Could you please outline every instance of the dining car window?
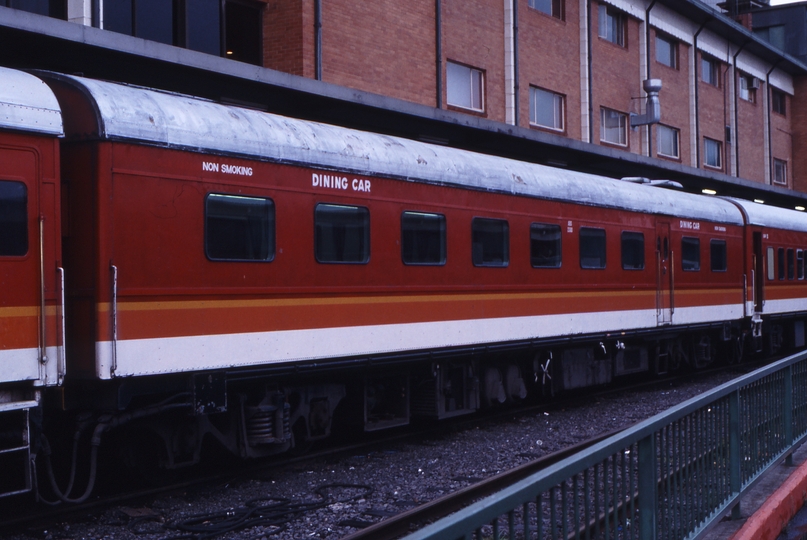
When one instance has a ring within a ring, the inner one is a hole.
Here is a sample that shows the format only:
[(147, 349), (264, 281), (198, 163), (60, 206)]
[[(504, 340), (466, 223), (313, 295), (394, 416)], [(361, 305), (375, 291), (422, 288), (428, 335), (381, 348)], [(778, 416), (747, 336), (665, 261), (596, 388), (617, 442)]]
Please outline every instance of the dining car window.
[(804, 280), (804, 253), (802, 249), (798, 249), (796, 252), (796, 265), (797, 269), (796, 270), (797, 274), (796, 276), (798, 280)]
[(275, 206), (271, 199), (265, 198), (223, 194), (209, 194), (206, 199), (205, 208), (205, 249), (208, 258), (212, 260), (247, 261), (272, 261), (275, 254)]
[(411, 265), (444, 265), (446, 261), (446, 220), (444, 215), (440, 214), (416, 212), (407, 211), (402, 213), (401, 220), (401, 235), (402, 257), (404, 264)]
[(560, 226), (554, 224), (532, 223), (530, 229), (530, 249), (531, 265), (536, 268), (560, 268), (562, 260), (561, 233)]
[(644, 269), (645, 265), (644, 240), (644, 233), (636, 232), (623, 231), (621, 235), (621, 246), (622, 268), (626, 270), (639, 270)]
[(775, 262), (774, 247), (767, 247), (767, 258), (766, 256), (767, 263), (767, 274), (768, 280), (775, 280)]
[(723, 240), (717, 240), (713, 239), (710, 243), (710, 248), (711, 270), (714, 272), (723, 272), (727, 270), (727, 251), (726, 242)]
[(27, 189), (24, 183), (13, 181), (0, 181), (0, 256), (24, 256), (28, 251), (28, 241)]
[(692, 237), (682, 237), (681, 250), (682, 270), (687, 271), (700, 271), (700, 242), (698, 238)]
[(321, 203), (315, 207), (315, 256), (317, 261), (321, 263), (336, 263), (359, 264), (368, 263), (370, 255), (370, 225), (369, 210), (363, 207)]
[(787, 280), (795, 280), (795, 265), (794, 248), (787, 248)]
[(472, 262), (476, 266), (506, 267), (509, 263), (509, 227), (508, 222), (504, 220), (483, 218), (473, 218), (472, 223)]
[(601, 269), (606, 267), (606, 234), (605, 229), (585, 227), (581, 227), (579, 231), (580, 266), (584, 269)]
[(785, 252), (784, 248), (779, 247), (777, 251), (778, 276), (778, 280), (785, 280)]

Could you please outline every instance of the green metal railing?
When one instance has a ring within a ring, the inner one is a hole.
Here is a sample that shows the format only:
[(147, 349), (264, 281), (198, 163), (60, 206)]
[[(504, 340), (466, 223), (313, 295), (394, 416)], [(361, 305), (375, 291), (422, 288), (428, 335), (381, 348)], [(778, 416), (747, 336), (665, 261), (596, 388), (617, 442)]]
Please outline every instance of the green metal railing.
[(729, 512), (739, 518), (739, 499), (765, 471), (789, 455), (807, 436), (807, 352), (803, 352), (743, 376), (634, 426), (465, 509), (407, 536), (406, 540), (498, 539), (574, 540), (684, 540), (697, 539)]

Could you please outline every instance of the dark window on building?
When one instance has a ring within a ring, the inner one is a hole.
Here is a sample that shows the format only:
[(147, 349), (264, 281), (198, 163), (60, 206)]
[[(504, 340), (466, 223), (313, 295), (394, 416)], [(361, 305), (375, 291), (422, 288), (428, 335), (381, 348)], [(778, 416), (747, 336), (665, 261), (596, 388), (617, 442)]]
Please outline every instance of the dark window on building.
[(656, 47), (656, 61), (671, 68), (678, 69), (678, 42), (672, 38), (662, 35), (657, 34), (655, 43)]
[(698, 238), (692, 237), (683, 237), (681, 247), (682, 257), (682, 271), (700, 271), (700, 243)]
[(359, 264), (368, 262), (370, 255), (370, 229), (369, 212), (367, 208), (323, 203), (316, 206), (315, 211), (315, 256), (317, 261), (321, 263), (350, 263)]
[(784, 248), (778, 248), (777, 252), (778, 266), (778, 280), (785, 280), (785, 252)]
[(772, 88), (771, 95), (772, 111), (782, 115), (786, 115), (786, 95), (785, 93)]
[(777, 25), (763, 28), (754, 28), (753, 33), (762, 39), (769, 42), (771, 45), (785, 51), (785, 25)]
[(604, 229), (584, 227), (579, 230), (580, 252), (580, 267), (586, 269), (601, 269), (606, 267), (606, 233)]
[(531, 86), (530, 89), (530, 124), (560, 131), (564, 131), (564, 96), (556, 93)]
[(531, 266), (538, 268), (557, 268), (561, 267), (562, 259), (561, 234), (560, 226), (552, 224), (532, 223), (530, 229), (530, 244)]
[(484, 75), (481, 70), (449, 61), (446, 65), (447, 93), (447, 103), (450, 105), (464, 108), (476, 111), (484, 111)]
[(598, 14), (598, 36), (620, 46), (625, 46), (625, 31), (626, 17), (624, 13), (604, 4), (600, 4)]
[(627, 146), (627, 137), (628, 115), (617, 111), (605, 108), (601, 108), (601, 121), (600, 123), (601, 141), (623, 146)]
[(660, 124), (657, 124), (657, 153), (663, 156), (675, 158), (679, 158), (680, 156), (679, 146), (680, 132), (678, 129)]
[(262, 4), (245, 0), (227, 0), (223, 3), (218, 0), (110, 0), (103, 2), (103, 25), (104, 29), (203, 52), (259, 65), (261, 64), (262, 19)]
[(787, 183), (787, 161), (774, 158), (773, 161), (773, 181), (775, 184), (786, 185)]
[(787, 280), (795, 280), (795, 256), (794, 258), (795, 253), (793, 248), (787, 248)]
[(529, 0), (528, 5), (532, 8), (562, 20), (564, 19), (564, 0)]
[(0, 5), (23, 11), (34, 13), (51, 17), (66, 20), (67, 16), (67, 0), (0, 0)]
[(275, 207), (271, 199), (220, 194), (209, 194), (206, 199), (205, 210), (205, 248), (207, 257), (214, 260), (253, 261), (271, 261), (275, 254)]
[(401, 218), (402, 260), (407, 265), (443, 265), (446, 261), (446, 220), (444, 215), (439, 214), (415, 212), (403, 212)]
[(472, 223), (472, 261), (475, 266), (488, 266), (503, 267), (509, 265), (509, 226), (507, 221), (503, 220), (483, 218), (473, 218)]
[(716, 87), (720, 87), (720, 76), (719, 67), (720, 63), (716, 60), (702, 55), (701, 68), (702, 81)]
[(645, 268), (644, 236), (642, 232), (629, 232), (625, 231), (621, 233), (622, 264), (622, 268), (626, 270), (640, 270)]
[(717, 168), (722, 168), (722, 142), (708, 138), (704, 138), (704, 162), (706, 166)]
[(711, 270), (714, 272), (722, 272), (727, 270), (727, 251), (726, 242), (723, 240), (711, 240), (710, 244), (710, 248)]
[(739, 80), (739, 98), (753, 103), (756, 101), (756, 91), (759, 84), (757, 79), (750, 75), (740, 74), (738, 78)]
[(11, 181), (0, 181), (0, 256), (24, 256), (28, 251), (28, 223), (27, 200), (27, 189), (24, 183)]

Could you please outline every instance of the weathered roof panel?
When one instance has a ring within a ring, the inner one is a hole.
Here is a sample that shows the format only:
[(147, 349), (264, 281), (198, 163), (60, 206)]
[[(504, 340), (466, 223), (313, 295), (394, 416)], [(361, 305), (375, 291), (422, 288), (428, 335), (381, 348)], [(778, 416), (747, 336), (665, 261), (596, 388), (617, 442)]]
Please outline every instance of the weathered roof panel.
[(0, 128), (10, 129), (55, 135), (63, 135), (63, 128), (60, 107), (52, 91), (43, 81), (27, 73), (12, 69), (0, 67)]

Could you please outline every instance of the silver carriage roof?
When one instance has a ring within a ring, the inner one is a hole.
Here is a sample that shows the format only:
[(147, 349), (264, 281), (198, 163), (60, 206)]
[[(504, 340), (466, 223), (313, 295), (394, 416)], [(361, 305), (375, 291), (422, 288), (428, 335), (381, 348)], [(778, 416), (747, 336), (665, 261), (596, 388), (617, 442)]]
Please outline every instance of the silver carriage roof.
[(95, 102), (100, 136), (109, 139), (140, 141), (185, 149), (245, 156), (370, 176), (376, 176), (457, 186), (657, 214), (743, 225), (742, 216), (737, 207), (725, 200), (635, 185), (623, 181), (424, 143), (396, 137), (365, 132), (220, 104), (187, 96), (64, 75), (53, 76), (76, 87)]
[(730, 200), (742, 208), (747, 218), (748, 225), (756, 225), (766, 227), (807, 232), (807, 214), (794, 210), (785, 209), (757, 203), (746, 200), (730, 198)]
[(0, 67), (0, 128), (11, 129), (59, 136), (63, 134), (61, 111), (57, 100), (50, 88), (41, 80), (27, 73), (12, 69)]

